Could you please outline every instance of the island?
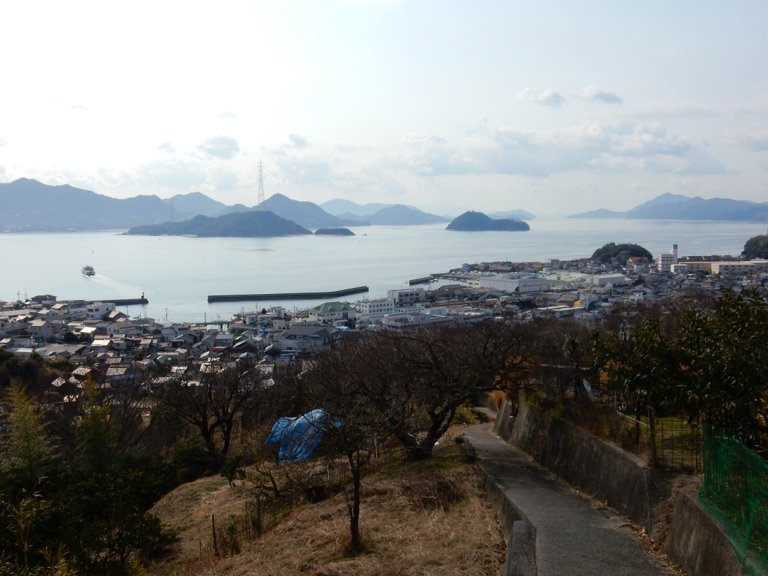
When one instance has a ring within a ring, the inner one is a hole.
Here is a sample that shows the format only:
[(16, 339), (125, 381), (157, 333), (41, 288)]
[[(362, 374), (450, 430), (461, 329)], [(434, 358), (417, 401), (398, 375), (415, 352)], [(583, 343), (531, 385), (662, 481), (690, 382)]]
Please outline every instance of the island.
[(289, 220), (280, 217), (270, 211), (248, 211), (226, 214), (215, 218), (204, 216), (197, 216), (189, 220), (178, 222), (166, 222), (162, 224), (138, 226), (128, 230), (125, 234), (132, 235), (149, 235), (153, 236), (166, 235), (208, 237), (269, 237), (306, 234), (312, 234), (309, 230)]
[(621, 265), (625, 265), (630, 258), (643, 258), (647, 262), (653, 261), (653, 255), (646, 249), (640, 245), (629, 243), (622, 243), (618, 244), (611, 242), (598, 249), (593, 253), (591, 259), (599, 261), (603, 263), (608, 263), (615, 261)]
[(355, 236), (354, 232), (346, 228), (340, 227), (335, 228), (321, 228), (316, 230), (314, 234), (316, 235), (339, 236)]
[(768, 202), (760, 203), (722, 198), (713, 198), (689, 197), (682, 195), (666, 193), (626, 211), (615, 211), (604, 209), (600, 209), (573, 215), (568, 218), (591, 218), (595, 219), (616, 218), (639, 219), (669, 219), (707, 221), (759, 221), (763, 222), (768, 220)]
[(741, 256), (746, 259), (764, 259), (768, 258), (768, 235), (758, 235), (751, 238), (746, 242)]
[(528, 224), (520, 220), (512, 219), (493, 219), (483, 213), (474, 211), (468, 211), (457, 217), (448, 224), (446, 230), (463, 231), (528, 231), (530, 228)]

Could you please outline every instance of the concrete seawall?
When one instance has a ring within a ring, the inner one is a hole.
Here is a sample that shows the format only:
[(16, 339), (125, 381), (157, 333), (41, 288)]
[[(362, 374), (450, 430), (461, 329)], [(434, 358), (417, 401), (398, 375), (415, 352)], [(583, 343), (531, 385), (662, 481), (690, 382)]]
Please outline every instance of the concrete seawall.
[(112, 303), (117, 306), (140, 305), (145, 305), (149, 303), (148, 299), (142, 297), (140, 298), (118, 299), (112, 299), (94, 300), (106, 303)]
[(247, 301), (262, 300), (262, 301), (283, 300), (306, 300), (329, 299), (350, 295), (368, 292), (369, 290), (368, 286), (360, 286), (349, 288), (336, 291), (318, 292), (276, 293), (246, 294), (210, 295), (206, 298), (209, 303), (220, 302)]

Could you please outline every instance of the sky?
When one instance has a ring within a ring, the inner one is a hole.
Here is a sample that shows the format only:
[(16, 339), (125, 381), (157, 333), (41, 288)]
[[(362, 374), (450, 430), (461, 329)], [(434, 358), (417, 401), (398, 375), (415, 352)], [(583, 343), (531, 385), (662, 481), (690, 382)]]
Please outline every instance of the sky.
[(768, 3), (763, 0), (646, 0), (639, 2), (608, 0), (281, 0), (157, 1), (39, 0), (0, 4), (0, 183), (30, 177), (51, 185), (68, 184), (117, 198), (153, 193), (163, 198), (198, 191), (227, 204), (257, 204), (261, 163), (266, 197), (276, 193), (317, 203), (339, 197), (358, 202), (404, 203), (447, 216), (472, 209), (487, 212), (523, 209), (543, 218), (602, 208), (624, 211), (664, 193), (768, 202), (768, 33)]

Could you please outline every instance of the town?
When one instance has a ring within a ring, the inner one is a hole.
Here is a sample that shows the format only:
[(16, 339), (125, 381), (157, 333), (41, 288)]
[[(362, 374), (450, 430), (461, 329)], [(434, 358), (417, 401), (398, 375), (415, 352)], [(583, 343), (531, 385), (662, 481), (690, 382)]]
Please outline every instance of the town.
[(236, 314), (229, 321), (215, 324), (174, 323), (143, 317), (130, 317), (113, 302), (60, 301), (53, 295), (37, 295), (25, 301), (0, 302), (0, 349), (23, 358), (35, 354), (46, 359), (65, 359), (77, 366), (69, 379), (57, 378), (49, 392), (61, 400), (75, 400), (87, 375), (104, 388), (143, 381), (146, 370), (161, 367), (161, 372), (187, 378), (216, 368), (217, 364), (234, 362), (270, 371), (276, 365), (300, 362), (360, 329), (404, 331), (443, 324), (474, 323), (493, 318), (568, 317), (588, 327), (598, 327), (611, 307), (687, 297), (712, 299), (727, 289), (737, 291), (747, 288), (764, 291), (768, 280), (768, 261), (717, 255), (679, 257), (676, 245), (650, 261), (647, 257), (630, 257), (624, 262), (589, 259), (521, 263), (493, 262), (467, 264), (445, 273), (413, 282), (434, 282), (434, 287), (413, 286), (389, 291), (384, 298), (345, 302), (328, 302), (293, 314), (281, 306)]

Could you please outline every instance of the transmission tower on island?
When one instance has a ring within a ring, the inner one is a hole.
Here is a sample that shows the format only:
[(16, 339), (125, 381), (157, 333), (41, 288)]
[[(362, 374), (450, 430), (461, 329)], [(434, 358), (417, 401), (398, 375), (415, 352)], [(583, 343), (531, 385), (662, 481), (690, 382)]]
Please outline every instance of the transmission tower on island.
[(258, 205), (260, 205), (264, 202), (265, 198), (264, 189), (263, 170), (263, 166), (261, 160), (259, 163), (259, 176), (258, 199)]

